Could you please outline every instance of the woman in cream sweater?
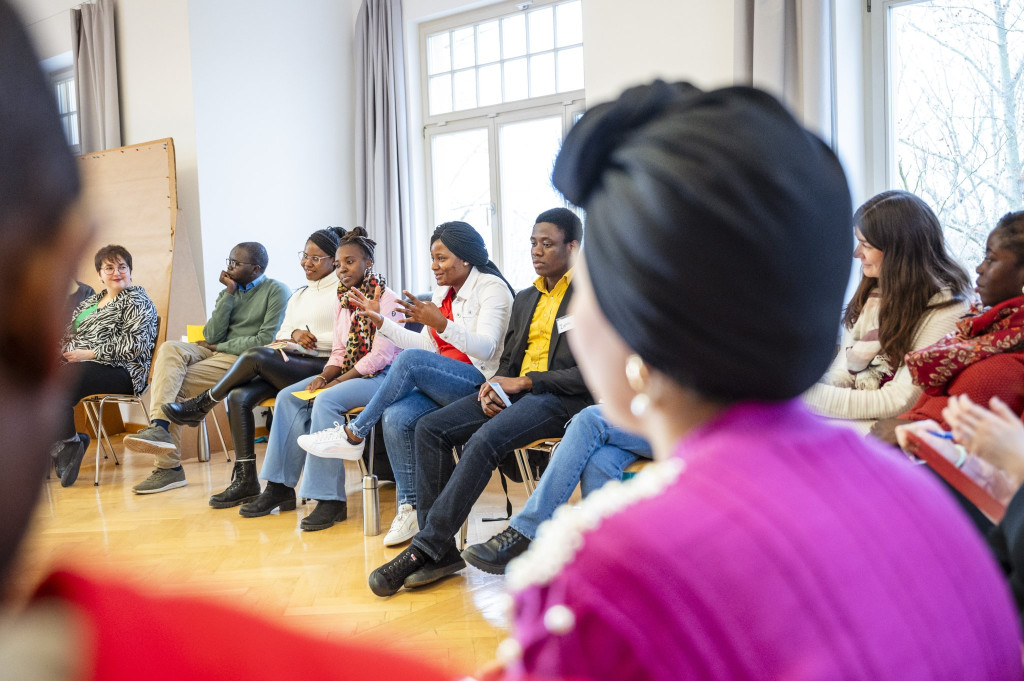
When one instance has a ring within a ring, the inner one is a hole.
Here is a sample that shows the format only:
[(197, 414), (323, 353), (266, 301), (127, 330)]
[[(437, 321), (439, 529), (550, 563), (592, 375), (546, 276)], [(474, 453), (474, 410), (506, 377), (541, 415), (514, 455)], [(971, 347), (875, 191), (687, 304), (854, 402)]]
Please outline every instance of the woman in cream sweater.
[(926, 347), (955, 329), (955, 322), (969, 311), (970, 280), (965, 270), (947, 253), (940, 223), (932, 210), (919, 197), (904, 191), (886, 191), (868, 200), (853, 215), (858, 244), (855, 253), (863, 268), (862, 279), (843, 316), (845, 330), (839, 352), (825, 376), (804, 395), (808, 405), (822, 415), (845, 420), (865, 434), (876, 420), (897, 416), (913, 406), (922, 389), (915, 385), (903, 359), (906, 353)]

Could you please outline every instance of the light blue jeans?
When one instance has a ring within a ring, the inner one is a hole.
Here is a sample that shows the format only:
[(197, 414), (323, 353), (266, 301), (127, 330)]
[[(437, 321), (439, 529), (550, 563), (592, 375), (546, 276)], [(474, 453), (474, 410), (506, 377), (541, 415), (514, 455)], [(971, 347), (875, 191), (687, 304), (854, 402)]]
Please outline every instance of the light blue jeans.
[(312, 376), (282, 389), (277, 395), (273, 421), (265, 457), (260, 474), (261, 478), (295, 488), (305, 467), (300, 496), (317, 500), (346, 500), (344, 461), (340, 459), (326, 458), (309, 455), (297, 444), (297, 438), (301, 435), (331, 427), (337, 422), (343, 422), (342, 412), (366, 405), (384, 383), (390, 369), (386, 368), (382, 373), (370, 378), (350, 379), (330, 388), (316, 396), (311, 402), (297, 398), (291, 393), (305, 389)]
[(384, 417), (383, 430), (388, 456), (395, 476), (397, 503), (415, 505), (416, 483), (413, 457), (416, 421), (422, 416), (476, 391), (485, 379), (482, 373), (472, 365), (421, 349), (408, 349), (401, 351), (392, 364), (386, 380), (356, 419), (351, 422), (349, 428), (353, 435), (364, 439), (379, 419)]
[(512, 517), (509, 525), (528, 538), (535, 539), (538, 525), (551, 517), (557, 508), (568, 501), (577, 485), (581, 484), (582, 494), (586, 496), (609, 481), (620, 479), (626, 467), (639, 458), (652, 459), (651, 449), (645, 440), (613, 425), (604, 419), (599, 404), (582, 410), (571, 420), (561, 441), (533, 493), (529, 498), (522, 512)]

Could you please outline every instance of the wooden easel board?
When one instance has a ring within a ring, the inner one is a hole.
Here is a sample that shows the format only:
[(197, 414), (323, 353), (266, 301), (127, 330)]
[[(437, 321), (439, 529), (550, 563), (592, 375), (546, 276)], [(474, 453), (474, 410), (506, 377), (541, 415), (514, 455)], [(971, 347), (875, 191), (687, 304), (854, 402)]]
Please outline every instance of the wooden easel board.
[(177, 203), (174, 146), (171, 138), (97, 152), (78, 157), (83, 180), (85, 204), (95, 222), (97, 230), (93, 241), (83, 254), (75, 273), (76, 278), (99, 290), (99, 283), (93, 259), (95, 252), (106, 244), (121, 244), (133, 255), (133, 283), (144, 287), (164, 322), (158, 343), (165, 339), (169, 311), (172, 264), (177, 216)]

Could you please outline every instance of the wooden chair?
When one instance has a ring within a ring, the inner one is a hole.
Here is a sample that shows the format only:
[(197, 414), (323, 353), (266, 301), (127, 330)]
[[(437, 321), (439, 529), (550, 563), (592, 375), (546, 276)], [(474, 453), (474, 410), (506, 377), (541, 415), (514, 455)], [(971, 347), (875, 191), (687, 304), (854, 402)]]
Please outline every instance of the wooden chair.
[(162, 318), (157, 316), (157, 331), (155, 336), (150, 369), (146, 384), (138, 394), (96, 394), (85, 397), (79, 402), (83, 405), (87, 417), (97, 437), (96, 460), (94, 486), (99, 485), (100, 455), (104, 445), (114, 459), (115, 465), (119, 463), (103, 424), (103, 415), (104, 407), (108, 404), (138, 404), (142, 409), (146, 417), (146, 423), (149, 424), (149, 414), (142, 397), (148, 389), (152, 378), (153, 366), (152, 359), (155, 355), (163, 322)]

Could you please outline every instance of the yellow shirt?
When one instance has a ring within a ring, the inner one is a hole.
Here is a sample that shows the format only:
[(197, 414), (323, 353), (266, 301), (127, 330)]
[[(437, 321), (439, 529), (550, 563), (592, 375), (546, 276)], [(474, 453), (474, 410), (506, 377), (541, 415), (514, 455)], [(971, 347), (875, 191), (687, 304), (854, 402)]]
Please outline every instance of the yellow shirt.
[(527, 348), (523, 359), (520, 377), (525, 376), (527, 372), (548, 370), (548, 364), (551, 335), (557, 313), (572, 277), (573, 269), (569, 269), (550, 292), (546, 290), (544, 277), (538, 277), (534, 284), (541, 294), (535, 308), (529, 331)]

